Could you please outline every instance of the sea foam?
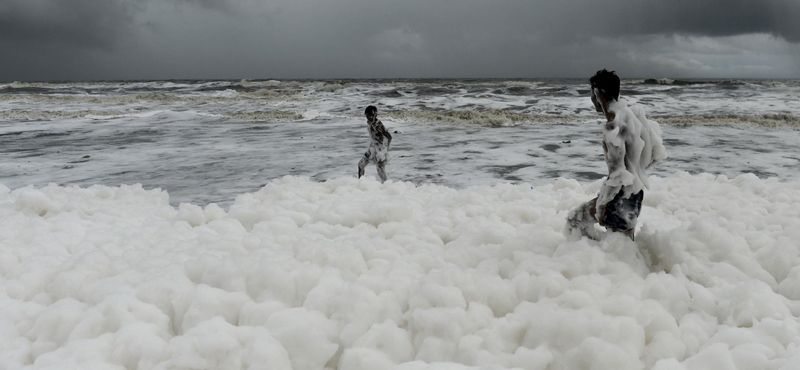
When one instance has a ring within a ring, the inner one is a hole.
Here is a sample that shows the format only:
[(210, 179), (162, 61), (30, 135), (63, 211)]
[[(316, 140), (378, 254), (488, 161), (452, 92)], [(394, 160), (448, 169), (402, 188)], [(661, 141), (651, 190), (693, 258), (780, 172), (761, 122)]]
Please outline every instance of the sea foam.
[(635, 242), (613, 233), (601, 241), (567, 241), (561, 233), (568, 210), (595, 195), (600, 183), (583, 184), (563, 178), (541, 187), (505, 184), (461, 189), (391, 181), (381, 184), (371, 179), (340, 178), (321, 183), (291, 176), (273, 181), (255, 193), (241, 194), (229, 209), (189, 204), (170, 206), (167, 192), (134, 186), (0, 188), (0, 368), (125, 368), (414, 369), (522, 368), (527, 369), (706, 369), (711, 368), (792, 369), (800, 362), (800, 244), (800, 182), (678, 173), (666, 178), (651, 177)]

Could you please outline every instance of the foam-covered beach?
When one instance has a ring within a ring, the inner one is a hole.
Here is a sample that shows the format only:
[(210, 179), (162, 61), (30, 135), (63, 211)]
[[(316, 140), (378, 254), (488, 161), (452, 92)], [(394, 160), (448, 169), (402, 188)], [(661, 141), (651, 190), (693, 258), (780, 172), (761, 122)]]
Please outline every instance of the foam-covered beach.
[[(800, 369), (800, 177), (797, 80), (623, 80), (622, 96), (661, 123), (668, 159), (651, 172), (635, 242), (613, 233), (601, 241), (570, 241), (562, 234), (568, 210), (596, 196), (607, 170), (602, 156), (599, 117), (592, 111), (585, 80), (468, 80), (260, 81), (240, 80), (0, 84), (0, 277), (0, 369), (126, 369), (459, 370), (463, 369), (614, 370)], [(362, 111), (366, 104), (377, 104), (380, 118), (394, 137), (386, 184), (375, 181), (375, 167), (367, 167), (367, 177), (356, 180), (356, 164), (368, 144)]]
[(568, 242), (562, 234), (566, 211), (593, 196), (600, 184), (561, 179), (540, 187), (508, 184), (460, 189), (395, 181), (381, 184), (371, 179), (339, 178), (320, 183), (293, 176), (275, 180), (256, 192), (239, 195), (229, 209), (185, 203), (171, 207), (167, 192), (134, 186), (77, 188), (52, 185), (42, 188), (0, 189), (0, 328), (0, 368), (117, 369), (458, 369), (475, 368), (570, 369), (796, 369), (800, 364), (800, 182), (678, 173), (665, 178), (653, 177), (644, 204), (636, 244), (618, 234), (601, 241)]

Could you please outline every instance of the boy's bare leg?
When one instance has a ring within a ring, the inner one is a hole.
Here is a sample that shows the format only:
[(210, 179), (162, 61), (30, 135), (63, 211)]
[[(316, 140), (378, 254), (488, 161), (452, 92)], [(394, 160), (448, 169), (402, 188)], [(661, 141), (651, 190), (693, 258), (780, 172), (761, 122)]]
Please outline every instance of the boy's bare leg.
[(359, 161), (358, 166), (358, 178), (360, 178), (364, 175), (365, 169), (368, 163), (368, 160), (366, 156), (365, 156)]
[(385, 172), (385, 162), (379, 161), (377, 164), (377, 171), (382, 183), (386, 181), (388, 178)]

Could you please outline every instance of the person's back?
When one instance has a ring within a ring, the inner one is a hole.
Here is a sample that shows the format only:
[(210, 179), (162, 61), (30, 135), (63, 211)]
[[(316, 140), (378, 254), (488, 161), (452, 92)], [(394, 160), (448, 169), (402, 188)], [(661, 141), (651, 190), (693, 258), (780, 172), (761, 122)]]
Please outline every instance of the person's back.
[[(654, 121), (647, 119), (644, 109), (641, 105), (633, 105), (629, 107), (642, 125), (640, 137), (646, 142), (642, 152), (641, 163), (645, 164), (644, 169), (648, 169), (666, 159), (666, 150), (663, 145), (662, 132), (658, 123)], [(644, 185), (648, 185), (646, 181)]]
[[(604, 153), (609, 169), (609, 174), (598, 197), (598, 202), (605, 203), (622, 190), (625, 197), (636, 194), (649, 186), (646, 170), (666, 158), (666, 152), (662, 143), (661, 130), (657, 122), (647, 119), (643, 108), (638, 105), (628, 106), (625, 99), (611, 102), (608, 106), (608, 110), (614, 115), (614, 120), (606, 123), (603, 130), (603, 139)], [(621, 163), (613, 157), (619, 150), (615, 152), (613, 147), (618, 147), (623, 146), (624, 157)], [(609, 146), (613, 148), (609, 154)]]

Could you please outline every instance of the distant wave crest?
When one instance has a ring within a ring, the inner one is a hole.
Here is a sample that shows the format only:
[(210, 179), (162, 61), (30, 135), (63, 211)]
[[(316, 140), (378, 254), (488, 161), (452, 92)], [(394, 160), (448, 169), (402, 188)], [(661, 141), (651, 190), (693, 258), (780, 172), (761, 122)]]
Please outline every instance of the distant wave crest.
[[(383, 115), (394, 120), (409, 122), (418, 122), (450, 124), (465, 124), (494, 127), (513, 126), (523, 124), (573, 124), (596, 120), (591, 117), (572, 115), (552, 115), (519, 113), (510, 111), (493, 109), (484, 111), (462, 110), (444, 111), (422, 110), (396, 110), (387, 112)], [(678, 126), (715, 126), (745, 128), (754, 128), (788, 130), (800, 130), (800, 116), (785, 114), (720, 114), (716, 115), (653, 115), (648, 117), (663, 124)]]
[(225, 116), (233, 119), (243, 121), (257, 122), (278, 121), (296, 121), (301, 120), (304, 118), (303, 114), (295, 111), (275, 110), (270, 111), (235, 112), (225, 113)]
[(89, 117), (115, 117), (124, 115), (125, 113), (121, 111), (93, 110), (60, 111), (42, 110), (25, 110), (14, 109), (10, 110), (0, 111), (0, 120), (23, 121), (46, 121), (62, 119), (69, 119)]
[(447, 111), (431, 110), (395, 110), (384, 113), (385, 116), (398, 121), (455, 124), (469, 124), (494, 127), (513, 126), (526, 123), (535, 123), (548, 124), (572, 122), (582, 118), (568, 116), (548, 115), (536, 115), (520, 113), (505, 110), (491, 109), (482, 111), (470, 110), (451, 110)]
[(719, 126), (745, 128), (758, 128), (777, 129), (800, 130), (800, 116), (785, 114), (759, 114), (755, 115), (735, 114), (723, 114), (719, 115), (675, 115), (653, 116), (652, 118), (660, 123), (679, 126)]

